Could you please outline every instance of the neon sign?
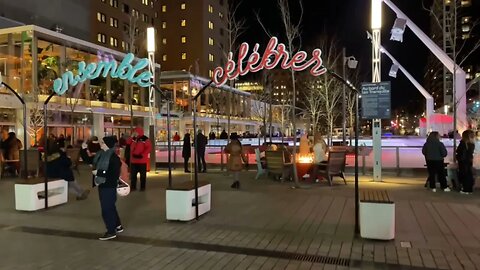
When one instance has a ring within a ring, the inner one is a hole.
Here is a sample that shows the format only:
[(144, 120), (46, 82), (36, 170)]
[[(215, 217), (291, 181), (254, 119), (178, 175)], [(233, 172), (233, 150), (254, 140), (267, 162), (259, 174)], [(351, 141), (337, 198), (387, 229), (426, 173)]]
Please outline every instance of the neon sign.
[[(301, 71), (311, 67), (310, 71), (311, 75), (316, 76), (324, 74), (327, 70), (322, 66), (321, 51), (319, 48), (313, 50), (311, 58), (307, 61), (308, 55), (305, 51), (299, 51), (290, 58), (289, 53), (283, 43), (278, 43), (278, 39), (276, 37), (272, 37), (265, 49), (262, 57), (258, 51), (259, 43), (255, 44), (253, 51), (247, 59), (249, 48), (248, 43), (243, 43), (240, 45), (237, 63), (233, 59), (233, 53), (229, 52), (227, 62), (224, 67), (216, 67), (213, 73), (212, 79), (217, 86), (223, 85), (227, 80), (233, 80), (250, 72), (257, 72), (263, 69), (271, 70), (280, 64), (281, 69), (287, 69), (291, 68), (295, 71)], [(246, 61), (245, 65), (242, 64)]]
[(144, 71), (136, 76), (137, 72), (148, 66), (149, 60), (145, 58), (141, 59), (134, 65), (132, 65), (135, 56), (130, 53), (125, 55), (125, 56), (121, 63), (118, 65), (116, 61), (112, 59), (104, 59), (100, 58), (99, 62), (86, 64), (84, 61), (78, 63), (78, 70), (77, 75), (74, 75), (72, 71), (68, 71), (62, 74), (61, 78), (58, 78), (54, 80), (53, 88), (54, 92), (60, 95), (64, 94), (70, 86), (74, 86), (87, 80), (91, 80), (100, 77), (98, 76), (106, 77), (109, 75), (113, 78), (125, 79), (142, 87), (148, 87), (152, 84), (151, 79), (153, 75), (150, 71)]

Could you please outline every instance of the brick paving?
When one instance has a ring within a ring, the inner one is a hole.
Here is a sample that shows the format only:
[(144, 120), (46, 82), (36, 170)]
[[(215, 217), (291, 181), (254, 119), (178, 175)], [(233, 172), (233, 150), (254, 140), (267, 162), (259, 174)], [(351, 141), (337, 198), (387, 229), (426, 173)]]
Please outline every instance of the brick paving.
[[(76, 201), (71, 198), (68, 204), (42, 211), (27, 213), (14, 210), (13, 179), (0, 179), (0, 253), (2, 257), (0, 269), (350, 269), (327, 259), (346, 259), (352, 269), (480, 269), (480, 198), (478, 194), (463, 196), (457, 193), (433, 193), (423, 188), (424, 177), (386, 177), (384, 183), (370, 183), (367, 177), (362, 177), (361, 187), (387, 189), (396, 204), (396, 239), (392, 241), (373, 241), (356, 237), (354, 233), (354, 195), (351, 175), (347, 187), (338, 180), (332, 188), (323, 183), (312, 185), (307, 189), (291, 189), (290, 184), (274, 182), (266, 178), (254, 180), (255, 172), (242, 173), (242, 189), (238, 191), (229, 189), (231, 178), (223, 172), (215, 171), (200, 175), (200, 180), (209, 180), (212, 184), (212, 211), (195, 223), (167, 222), (165, 218), (165, 199), (166, 173), (162, 170), (159, 175), (150, 174), (146, 193), (135, 192), (125, 198), (120, 198), (118, 204), (119, 212), (126, 231), (115, 240), (106, 242), (99, 241), (94, 238), (104, 231), (96, 189), (86, 201)], [(173, 180), (179, 182), (190, 180), (191, 176), (175, 171)], [(90, 180), (87, 170), (82, 170), (79, 180), (85, 187)], [(288, 253), (310, 255), (304, 260), (283, 256)], [(402, 247), (402, 242), (410, 242), (411, 248)]]

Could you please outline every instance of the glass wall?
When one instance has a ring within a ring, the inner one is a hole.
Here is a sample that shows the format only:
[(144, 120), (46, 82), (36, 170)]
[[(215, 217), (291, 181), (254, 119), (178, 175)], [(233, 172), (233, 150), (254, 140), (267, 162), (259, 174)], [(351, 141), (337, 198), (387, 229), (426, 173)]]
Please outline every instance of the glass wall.
[(31, 32), (24, 31), (15, 33), (3, 34), (0, 35), (0, 71), (3, 77), (3, 80), (19, 93), (29, 93), (32, 89), (32, 37)]

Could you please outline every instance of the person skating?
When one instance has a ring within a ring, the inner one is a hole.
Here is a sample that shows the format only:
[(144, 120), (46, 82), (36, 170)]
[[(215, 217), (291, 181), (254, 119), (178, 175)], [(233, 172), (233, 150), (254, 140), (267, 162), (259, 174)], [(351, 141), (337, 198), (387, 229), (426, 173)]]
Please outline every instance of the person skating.
[(445, 193), (451, 191), (447, 184), (445, 173), (444, 163), (444, 159), (447, 155), (447, 151), (444, 145), (440, 140), (440, 136), (438, 132), (432, 131), (427, 138), (426, 143), (423, 145), (422, 152), (425, 157), (428, 173), (428, 180), (430, 189), (434, 192), (436, 192), (436, 184), (435, 180), (437, 177), (442, 189)]
[(104, 137), (100, 145), (101, 145), (102, 151), (98, 153), (93, 160), (96, 170), (92, 171), (93, 175), (95, 175), (95, 183), (98, 187), (102, 218), (107, 230), (103, 236), (99, 237), (99, 240), (109, 240), (117, 237), (117, 233), (121, 233), (124, 230), (122, 225), (116, 208), (117, 192), (117, 188), (121, 170), (121, 161), (119, 157), (115, 152), (115, 145), (117, 142), (116, 136), (111, 136), (107, 137)]
[(182, 156), (184, 159), (184, 170), (186, 173), (190, 173), (190, 169), (189, 171), (188, 166), (189, 159), (191, 156), (191, 145), (190, 134), (188, 133), (186, 133), (183, 140), (182, 155)]
[(131, 165), (130, 169), (131, 173), (131, 190), (134, 191), (136, 190), (137, 178), (137, 174), (140, 174), (140, 190), (144, 191), (146, 187), (146, 183), (147, 163), (149, 159), (149, 155), (151, 151), (151, 145), (150, 141), (148, 137), (144, 135), (144, 129), (138, 127), (133, 130), (132, 136), (127, 142), (130, 147), (130, 161)]
[(462, 138), (459, 145), (456, 150), (456, 156), (458, 164), (459, 178), (461, 182), (462, 186), (461, 194), (471, 194), (473, 191), (474, 180), (473, 175), (473, 154), (475, 150), (475, 146), (474, 142), (475, 138), (474, 132), (471, 130), (465, 130), (462, 134)]

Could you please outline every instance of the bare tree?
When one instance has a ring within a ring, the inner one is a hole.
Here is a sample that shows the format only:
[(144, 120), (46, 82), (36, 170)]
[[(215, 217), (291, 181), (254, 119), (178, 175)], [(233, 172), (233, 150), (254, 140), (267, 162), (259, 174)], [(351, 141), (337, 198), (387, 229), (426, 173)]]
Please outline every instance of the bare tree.
[(315, 87), (314, 85), (309, 85), (311, 86), (307, 86), (308, 91), (303, 91), (303, 99), (302, 97), (305, 115), (309, 118), (312, 125), (312, 130), (314, 136), (317, 133), (319, 124), (322, 117), (324, 116), (323, 101), (321, 97), (320, 89)]

